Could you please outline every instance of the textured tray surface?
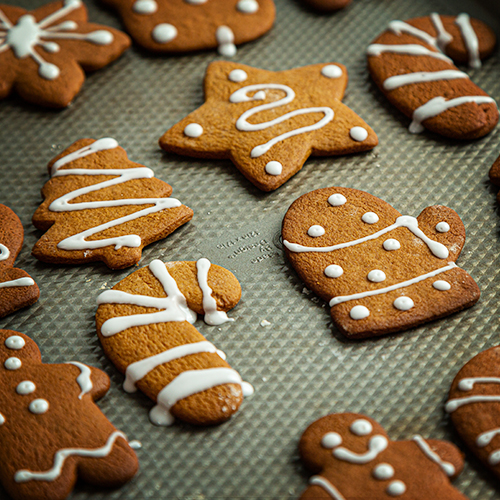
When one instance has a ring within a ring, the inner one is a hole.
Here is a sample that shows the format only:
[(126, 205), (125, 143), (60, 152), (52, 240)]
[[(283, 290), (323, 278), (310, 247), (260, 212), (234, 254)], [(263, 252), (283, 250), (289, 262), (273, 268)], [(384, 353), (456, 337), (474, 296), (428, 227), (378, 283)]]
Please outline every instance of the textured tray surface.
[[(276, 0), (278, 12), (275, 28), (263, 38), (240, 48), (235, 61), (272, 70), (335, 60), (348, 66), (350, 81), (344, 101), (377, 131), (381, 144), (372, 152), (349, 157), (309, 159), (302, 171), (275, 193), (263, 194), (246, 181), (229, 162), (202, 161), (162, 154), (156, 143), (162, 133), (203, 102), (201, 81), (207, 64), (219, 58), (214, 51), (179, 57), (151, 56), (134, 47), (114, 64), (88, 77), (83, 90), (67, 110), (46, 112), (12, 97), (0, 103), (0, 201), (16, 211), (25, 226), (25, 243), (17, 264), (36, 279), (42, 291), (39, 303), (0, 321), (0, 327), (23, 331), (39, 343), (45, 363), (78, 360), (104, 369), (112, 378), (112, 389), (99, 405), (112, 422), (144, 446), (138, 453), (142, 468), (134, 481), (117, 491), (103, 491), (78, 484), (70, 499), (133, 499), (298, 498), (309, 477), (298, 460), (297, 443), (302, 432), (310, 422), (330, 412), (354, 411), (369, 414), (383, 424), (393, 438), (407, 439), (415, 434), (451, 440), (463, 447), (444, 414), (443, 405), (451, 382), (461, 366), (480, 351), (499, 343), (500, 245), (496, 190), (488, 181), (488, 169), (498, 154), (498, 129), (481, 141), (460, 144), (425, 133), (416, 137), (407, 132), (409, 120), (392, 107), (371, 81), (366, 70), (364, 50), (392, 19), (405, 19), (435, 11), (445, 14), (467, 12), (491, 23), (495, 21), (486, 4), (463, 0), (355, 0), (350, 8), (331, 16), (311, 13), (297, 0)], [(234, 272), (243, 286), (243, 300), (230, 315), (237, 320), (218, 328), (196, 322), (200, 331), (228, 355), (228, 361), (257, 389), (231, 421), (216, 428), (196, 429), (178, 423), (169, 429), (151, 426), (147, 414), (153, 403), (140, 393), (128, 395), (120, 388), (123, 378), (104, 356), (93, 327), (97, 295), (131, 273), (132, 269), (112, 273), (103, 265), (53, 266), (37, 262), (29, 253), (40, 234), (29, 222), (41, 199), (39, 192), (47, 178), (46, 162), (78, 138), (114, 136), (134, 160), (152, 168), (158, 177), (174, 186), (174, 196), (195, 210), (194, 219), (168, 238), (145, 249), (140, 267), (154, 260), (194, 260), (204, 256)], [(349, 342), (333, 329), (325, 304), (308, 291), (284, 260), (279, 241), (280, 223), (290, 203), (306, 191), (334, 185), (359, 188), (384, 199), (402, 213), (416, 216), (428, 205), (443, 204), (457, 210), (466, 225), (468, 240), (458, 263), (477, 280), (483, 296), (475, 307), (454, 316), (402, 334), (363, 342)], [(466, 469), (455, 485), (473, 500), (500, 499), (500, 490), (491, 476), (468, 453)], [(471, 74), (475, 82), (500, 101), (499, 59), (497, 54)], [(119, 27), (118, 19), (96, 3), (88, 4), (91, 20)], [(42, 0), (17, 2), (26, 8), (41, 5)]]

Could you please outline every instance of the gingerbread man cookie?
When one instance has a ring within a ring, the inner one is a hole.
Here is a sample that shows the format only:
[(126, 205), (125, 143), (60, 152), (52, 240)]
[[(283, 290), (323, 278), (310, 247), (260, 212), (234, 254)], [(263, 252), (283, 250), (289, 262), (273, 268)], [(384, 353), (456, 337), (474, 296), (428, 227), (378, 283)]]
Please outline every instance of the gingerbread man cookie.
[(47, 4), (33, 11), (7, 5), (0, 5), (0, 99), (6, 97), (13, 89), (27, 101), (51, 107), (65, 107), (73, 100), (83, 84), (85, 76), (83, 70), (92, 71), (102, 68), (118, 58), (130, 45), (129, 37), (116, 29), (87, 22), (87, 12), (82, 0), (64, 0)]
[(158, 404), (150, 411), (150, 420), (157, 425), (171, 425), (176, 417), (192, 424), (201, 425), (217, 424), (226, 421), (238, 410), (244, 395), (253, 394), (253, 387), (241, 379), (240, 375), (226, 363), (224, 354), (202, 336), (191, 323), (196, 321), (197, 314), (204, 314), (207, 324), (218, 325), (231, 320), (225, 314), (238, 303), (241, 295), (241, 288), (235, 276), (224, 268), (213, 265), (204, 257), (196, 262), (169, 262), (165, 264), (159, 260), (152, 261), (150, 265), (135, 272), (120, 282), (111, 290), (103, 292), (98, 299), (99, 306), (96, 317), (98, 334), (106, 354), (122, 373), (126, 375), (124, 389), (128, 392), (133, 392), (139, 388)]
[(15, 260), (21, 249), (24, 237), (24, 230), (21, 222), (15, 213), (10, 209), (4, 205), (0, 204), (0, 317), (3, 317), (11, 313), (20, 309), (31, 305), (37, 301), (40, 295), (39, 288), (29, 274), (22, 270), (13, 267)]
[(468, 362), (459, 372), (453, 381), (445, 408), (459, 434), (473, 453), (500, 478), (500, 346), (496, 346), (480, 353)]
[(496, 41), (493, 31), (481, 21), (469, 18), (467, 14), (456, 16), (441, 16), (434, 13), (429, 16), (412, 19), (406, 22), (392, 20), (388, 29), (368, 47), (368, 67), (375, 82), (393, 105), (412, 119), (409, 129), (412, 133), (420, 133), (426, 128), (444, 136), (456, 139), (475, 139), (486, 135), (496, 126), (499, 116), (495, 101), (485, 92), (470, 80), (468, 75), (453, 64), (453, 60), (459, 63), (468, 62), (474, 68), (480, 68), (482, 59), (492, 54)]
[(326, 156), (342, 155), (370, 150), (379, 143), (375, 132), (357, 115), (341, 102), (347, 83), (347, 72), (344, 66), (336, 64), (320, 64), (278, 72), (267, 71), (229, 62), (215, 62), (208, 66), (204, 86), (206, 103), (167, 131), (160, 139), (160, 146), (167, 151), (196, 157), (230, 159), (246, 178), (263, 191), (275, 190), (301, 169), (309, 155)]
[(459, 450), (449, 442), (431, 439), (425, 439), (418, 435), (407, 441), (391, 441), (384, 430), (376, 421), (363, 415), (350, 413), (328, 415), (311, 424), (302, 435), (299, 446), (300, 455), (307, 468), (316, 474), (309, 480), (309, 486), (301, 496), (301, 500), (386, 500), (392, 498), (419, 500), (437, 499), (442, 500), (467, 500), (465, 496), (451, 485), (450, 480), (458, 476), (463, 468), (463, 459)]
[(455, 264), (465, 242), (465, 229), (459, 216), (452, 210), (443, 206), (428, 207), (417, 217), (403, 216), (387, 203), (365, 192), (347, 188), (334, 187), (316, 190), (302, 196), (291, 205), (284, 219), (282, 232), (286, 254), (292, 265), (308, 287), (329, 303), (334, 324), (348, 338), (364, 338), (404, 330), (448, 315), (474, 305), (479, 298), (480, 292), (474, 280)]
[(218, 47), (219, 53), (229, 58), (236, 54), (236, 46), (260, 37), (272, 28), (275, 17), (275, 8), (273, 0), (102, 0), (107, 4), (116, 9), (119, 13), (127, 30), (138, 44), (150, 51), (168, 53), (187, 52)]
[(47, 231), (36, 244), (32, 251), (35, 257), (45, 262), (78, 264), (102, 260), (111, 269), (120, 269), (134, 265), (140, 260), (143, 246), (164, 238), (193, 217), (193, 211), (174, 198), (170, 198), (173, 189), (167, 183), (155, 178), (152, 170), (129, 160), (126, 153), (113, 138), (106, 138), (98, 140), (83, 139), (76, 142), (48, 164), (51, 177), (42, 190), (44, 201), (34, 214), (33, 223), (37, 228)]
[(0, 330), (0, 453), (2, 457), (0, 464), (0, 482), (13, 499), (24, 500), (62, 500), (69, 495), (78, 477), (91, 484), (104, 487), (114, 487), (124, 484), (134, 476), (138, 468), (137, 458), (125, 435), (114, 427), (101, 412), (94, 402), (104, 396), (110, 387), (109, 377), (102, 371), (77, 362), (50, 365), (42, 363), (40, 352), (34, 341), (24, 334), (9, 330)]

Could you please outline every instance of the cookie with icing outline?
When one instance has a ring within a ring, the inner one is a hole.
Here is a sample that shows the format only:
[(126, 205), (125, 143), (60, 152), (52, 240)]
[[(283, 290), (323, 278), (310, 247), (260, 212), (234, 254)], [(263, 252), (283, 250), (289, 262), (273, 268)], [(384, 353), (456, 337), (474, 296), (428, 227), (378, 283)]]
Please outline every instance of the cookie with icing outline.
[(500, 346), (496, 346), (480, 353), (465, 364), (460, 370), (453, 381), (450, 389), (448, 401), (445, 406), (446, 412), (450, 414), (451, 420), (456, 430), (470, 450), (478, 457), (481, 462), (500, 478)]
[(161, 53), (179, 53), (218, 48), (220, 54), (227, 57), (233, 57), (237, 51), (236, 46), (259, 38), (271, 29), (275, 19), (275, 8), (273, 0), (101, 0), (118, 11), (127, 31), (138, 44), (148, 50)]
[(238, 303), (241, 293), (239, 282), (231, 272), (202, 258), (196, 262), (169, 262), (165, 264), (159, 260), (152, 261), (149, 266), (136, 271), (109, 290), (99, 296), (96, 318), (97, 332), (106, 355), (125, 376), (124, 388), (128, 393), (139, 389), (158, 404), (150, 411), (150, 420), (157, 425), (172, 425), (174, 417), (195, 425), (213, 425), (226, 421), (238, 410), (244, 395), (252, 395), (253, 387), (242, 380), (239, 374), (226, 363), (224, 354), (211, 343), (193, 326), (198, 314), (205, 314), (205, 321), (211, 325), (219, 325), (231, 320), (225, 314)]
[(129, 47), (131, 42), (128, 36), (118, 30), (110, 27), (88, 22), (87, 10), (81, 0), (64, 0), (50, 3), (32, 11), (9, 5), (0, 4), (0, 100), (14, 91), (29, 102), (46, 106), (60, 108), (68, 106), (84, 84), (85, 75), (84, 71), (94, 71), (100, 69), (114, 61)]
[(369, 70), (374, 81), (391, 103), (412, 120), (409, 129), (411, 133), (421, 133), (425, 128), (446, 137), (463, 140), (477, 139), (491, 132), (496, 125), (499, 117), (496, 103), (487, 93), (472, 82), (467, 74), (456, 67), (453, 62), (470, 64), (474, 68), (479, 68), (482, 60), (492, 54), (496, 41), (495, 34), (486, 24), (465, 14), (457, 16), (442, 16), (434, 13), (429, 16), (411, 19), (405, 22), (392, 20), (388, 29), (369, 46), (367, 52)]
[(452, 209), (437, 205), (426, 208), (418, 217), (403, 216), (386, 202), (368, 193), (351, 188), (333, 187), (313, 191), (300, 197), (291, 206), (284, 217), (282, 233), (286, 255), (299, 276), (309, 288), (329, 303), (334, 324), (348, 338), (366, 338), (409, 329), (429, 321), (447, 316), (475, 304), (481, 294), (473, 278), (455, 264), (465, 242), (465, 230), (461, 219)]
[(112, 269), (126, 268), (139, 262), (144, 246), (164, 238), (193, 217), (193, 211), (178, 200), (170, 197), (173, 188), (165, 182), (154, 177), (153, 170), (129, 160), (125, 151), (113, 138), (89, 139), (78, 140), (50, 162), (48, 168), (52, 178), (47, 182), (42, 190), (44, 201), (33, 216), (33, 224), (39, 229), (46, 231), (33, 248), (32, 254), (41, 261), (53, 263), (82, 264), (87, 262), (102, 261)]
[(21, 221), (11, 209), (4, 205), (0, 204), (0, 318), (20, 309), (32, 305), (39, 299), (40, 293), (39, 288), (30, 275), (23, 270), (13, 267), (16, 259), (21, 249), (24, 238), (24, 230)]
[(309, 156), (336, 156), (371, 150), (379, 143), (374, 131), (355, 113), (341, 102), (347, 83), (347, 69), (341, 64), (318, 64), (277, 72), (268, 71), (230, 62), (214, 62), (208, 66), (204, 82), (205, 104), (172, 127), (159, 139), (160, 147), (169, 152), (201, 158), (230, 159), (246, 178), (263, 191), (275, 190), (300, 170)]
[(299, 449), (303, 463), (315, 475), (310, 479), (308, 488), (301, 494), (300, 500), (383, 500), (400, 497), (415, 500), (439, 499), (444, 500), (468, 500), (449, 481), (459, 475), (463, 468), (463, 458), (461, 453), (452, 443), (434, 439), (425, 439), (417, 435), (410, 440), (400, 441), (391, 441), (382, 427), (374, 420), (363, 415), (352, 413), (341, 413), (326, 416), (312, 423), (303, 434), (300, 440)]
[(0, 451), (2, 458), (0, 468), (0, 482), (12, 498), (18, 500), (62, 500), (70, 494), (78, 477), (88, 483), (102, 487), (116, 487), (128, 482), (137, 472), (138, 460), (125, 435), (114, 427), (103, 414), (95, 403), (107, 393), (110, 385), (109, 377), (101, 370), (76, 362), (57, 364), (42, 364), (40, 351), (35, 342), (24, 334), (10, 330), (0, 330)]

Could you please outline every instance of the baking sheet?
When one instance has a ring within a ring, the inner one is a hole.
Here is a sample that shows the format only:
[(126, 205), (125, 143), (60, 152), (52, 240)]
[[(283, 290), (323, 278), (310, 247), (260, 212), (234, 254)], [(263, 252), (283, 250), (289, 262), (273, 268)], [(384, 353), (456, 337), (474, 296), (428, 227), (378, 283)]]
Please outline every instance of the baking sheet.
[[(300, 464), (297, 451), (298, 438), (310, 422), (331, 412), (353, 411), (368, 414), (383, 424), (393, 439), (407, 439), (416, 434), (450, 440), (463, 447), (442, 410), (450, 384), (462, 364), (484, 349), (499, 344), (500, 249), (499, 218), (495, 189), (488, 181), (488, 169), (500, 151), (498, 129), (480, 141), (461, 144), (426, 133), (417, 136), (407, 133), (408, 119), (392, 107), (372, 83), (366, 71), (364, 49), (394, 19), (406, 19), (436, 11), (445, 14), (467, 13), (495, 24), (496, 1), (438, 0), (354, 0), (350, 8), (333, 15), (319, 15), (305, 8), (299, 0), (276, 0), (278, 13), (274, 29), (263, 38), (239, 48), (235, 61), (271, 70), (330, 61), (347, 65), (350, 81), (344, 101), (376, 130), (381, 143), (374, 151), (349, 157), (308, 159), (302, 171), (276, 192), (263, 194), (244, 179), (228, 161), (202, 161), (162, 153), (156, 143), (162, 133), (203, 102), (202, 81), (207, 63), (221, 58), (213, 51), (178, 57), (152, 56), (134, 47), (116, 63), (88, 77), (82, 92), (66, 111), (45, 111), (13, 97), (0, 103), (0, 202), (12, 207), (24, 224), (26, 240), (16, 266), (27, 270), (41, 287), (41, 298), (35, 306), (0, 320), (0, 327), (23, 331), (39, 344), (45, 362), (81, 361), (104, 369), (112, 379), (111, 390), (99, 405), (111, 421), (131, 438), (140, 440), (144, 446), (138, 453), (142, 469), (134, 480), (119, 490), (107, 491), (78, 484), (70, 499), (147, 499), (298, 498), (310, 476)], [(164, 240), (145, 248), (140, 267), (154, 260), (194, 260), (203, 256), (233, 271), (242, 283), (243, 299), (229, 315), (237, 321), (215, 328), (198, 321), (195, 326), (228, 356), (229, 363), (257, 389), (231, 421), (214, 428), (198, 429), (179, 423), (167, 429), (150, 424), (147, 413), (154, 403), (140, 393), (129, 395), (120, 388), (123, 378), (104, 356), (93, 327), (97, 296), (134, 270), (111, 271), (101, 264), (71, 267), (43, 264), (31, 257), (30, 251), (40, 234), (29, 222), (41, 200), (39, 192), (47, 178), (46, 162), (80, 137), (115, 137), (133, 160), (153, 168), (157, 177), (172, 184), (175, 196), (196, 211), (192, 221)], [(279, 238), (281, 219), (292, 201), (310, 190), (335, 185), (363, 189), (391, 203), (400, 213), (417, 216), (428, 205), (444, 204), (458, 211), (467, 229), (467, 243), (458, 263), (476, 279), (483, 293), (480, 302), (472, 309), (402, 334), (361, 342), (347, 341), (333, 327), (324, 303), (307, 290), (284, 259)], [(500, 499), (500, 486), (468, 452), (465, 469), (455, 485), (472, 500)], [(500, 62), (497, 53), (471, 74), (473, 80), (500, 101)], [(120, 28), (119, 19), (96, 2), (88, 4), (91, 20)], [(33, 8), (43, 4), (43, 0), (18, 0), (17, 5)]]

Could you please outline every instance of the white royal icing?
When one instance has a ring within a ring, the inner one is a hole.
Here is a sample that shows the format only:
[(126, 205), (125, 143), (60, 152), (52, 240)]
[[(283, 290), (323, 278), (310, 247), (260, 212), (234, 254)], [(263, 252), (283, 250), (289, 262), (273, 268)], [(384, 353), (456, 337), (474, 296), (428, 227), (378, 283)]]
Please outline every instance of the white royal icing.
[(393, 477), (395, 472), (393, 467), (389, 464), (385, 463), (380, 463), (382, 464), (379, 464), (374, 468), (372, 473), (375, 479), (383, 481), (383, 480), (387, 480), (392, 478)]
[(239, 0), (237, 4), (237, 10), (245, 14), (251, 14), (256, 13), (259, 9), (259, 5), (257, 1), (255, 0)]
[(276, 176), (281, 174), (282, 172), (283, 167), (281, 163), (277, 161), (271, 161), (266, 164), (265, 169), (266, 172), (271, 175), (275, 175)]
[(447, 32), (443, 25), (442, 21), (439, 15), (435, 12), (430, 14), (430, 18), (437, 33), (437, 45), (439, 49), (443, 52), (448, 44), (452, 41), (453, 37), (449, 32)]
[(443, 221), (441, 222), (439, 222), (436, 226), (436, 231), (440, 232), (441, 233), (445, 233), (449, 231), (450, 229), (450, 227), (448, 223)]
[(462, 13), (457, 16), (455, 22), (459, 26), (469, 57), (469, 66), (475, 69), (481, 68), (481, 62), (479, 52), (479, 44), (477, 36), (470, 22), (470, 18), (468, 14)]
[(65, 21), (58, 24), (54, 23), (82, 6), (82, 2), (78, 0), (65, 0), (63, 6), (43, 19), (37, 22), (34, 16), (27, 14), (21, 16), (14, 26), (0, 8), (0, 53), (12, 49), (16, 58), (21, 59), (31, 57), (38, 66), (38, 73), (43, 79), (54, 80), (60, 75), (60, 68), (54, 64), (45, 61), (35, 48), (39, 46), (52, 53), (58, 52), (60, 48), (56, 42), (49, 40), (81, 40), (100, 45), (107, 45), (113, 42), (113, 34), (105, 30), (98, 30), (88, 33), (78, 33), (74, 32), (79, 26), (75, 21)]
[(408, 297), (404, 296), (395, 299), (393, 303), (394, 307), (399, 310), (404, 311), (410, 310), (410, 309), (414, 307), (414, 303), (412, 299)]
[(325, 234), (325, 230), (322, 226), (318, 225), (313, 225), (308, 229), (307, 234), (312, 237), (319, 237)]
[(451, 284), (446, 281), (442, 280), (438, 280), (433, 283), (433, 287), (438, 290), (441, 291), (445, 291), (450, 289), (451, 288)]
[(335, 78), (340, 78), (343, 74), (342, 68), (337, 65), (331, 64), (324, 66), (321, 70), (321, 74), (326, 77), (328, 78), (337, 79)]
[(345, 196), (339, 193), (335, 193), (330, 196), (329, 195), (328, 202), (330, 205), (335, 207), (344, 205), (345, 204), (347, 200), (346, 200)]
[(4, 363), (4, 367), (8, 370), (16, 370), (20, 368), (21, 368), (22, 364), (21, 360), (19, 358), (15, 357), (9, 357)]
[(350, 427), (350, 431), (354, 434), (358, 436), (364, 436), (368, 435), (373, 431), (373, 427), (372, 425), (368, 420), (364, 419), (357, 419), (352, 423)]
[(5, 341), (5, 346), (10, 349), (13, 350), (18, 350), (22, 349), (25, 345), (25, 340), (20, 336), (16, 335), (8, 337)]
[(16, 388), (16, 392), (21, 395), (27, 395), (33, 393), (36, 389), (36, 385), (31, 381), (24, 381), (20, 383), (19, 383)]
[(342, 442), (342, 438), (339, 433), (333, 432), (327, 432), (322, 438), (321, 443), (322, 447), (329, 449), (335, 448), (335, 447), (339, 446)]
[(413, 441), (417, 444), (423, 453), (432, 461), (439, 465), (446, 474), (447, 476), (452, 477), (456, 471), (454, 466), (450, 463), (442, 460), (437, 453), (433, 451), (425, 440), (421, 436), (417, 435), (413, 437)]
[(470, 77), (465, 73), (458, 70), (441, 70), (443, 71), (427, 72), (417, 72), (400, 75), (396, 75), (388, 78), (384, 81), (383, 86), (385, 90), (390, 91), (400, 87), (412, 84), (416, 84), (426, 82), (445, 80), (461, 79), (464, 78), (468, 79)]
[(388, 486), (386, 490), (386, 493), (391, 496), (399, 496), (405, 493), (406, 491), (406, 487), (405, 483), (399, 480), (396, 480), (391, 482)]
[[(230, 102), (235, 103), (248, 102), (265, 99), (265, 90), (280, 90), (285, 92), (286, 96), (276, 101), (259, 105), (244, 112), (238, 119), (236, 123), (236, 128), (241, 131), (248, 132), (263, 130), (288, 120), (299, 115), (314, 113), (323, 113), (324, 117), (313, 125), (301, 127), (297, 129), (281, 134), (264, 144), (254, 147), (251, 152), (251, 158), (257, 158), (264, 154), (276, 144), (293, 136), (302, 134), (322, 128), (333, 119), (334, 113), (332, 109), (328, 107), (315, 107), (296, 109), (274, 119), (266, 122), (258, 123), (249, 123), (247, 120), (257, 113), (289, 104), (295, 99), (295, 91), (287, 85), (269, 83), (267, 84), (256, 84), (243, 87), (234, 92), (230, 97)], [(250, 98), (247, 93), (257, 91), (257, 93)]]
[(368, 224), (374, 224), (378, 222), (380, 220), (379, 219), (378, 215), (373, 212), (368, 212), (364, 214), (361, 219), (362, 221)]
[(316, 485), (321, 487), (335, 500), (346, 500), (345, 498), (338, 490), (334, 485), (325, 478), (321, 476), (311, 476), (309, 483), (311, 485)]
[(158, 9), (158, 3), (154, 0), (136, 0), (132, 7), (133, 11), (139, 14), (149, 15), (155, 13)]
[(24, 277), (25, 278), (21, 278), (14, 280), (8, 281), (0, 283), (0, 288), (22, 287), (25, 286), (33, 286), (35, 283), (33, 279), (32, 278)]
[(216, 31), (216, 40), (219, 45), (218, 50), (220, 55), (227, 57), (232, 57), (237, 53), (237, 49), (234, 43), (234, 34), (232, 30), (227, 26), (219, 26)]
[(368, 451), (362, 454), (356, 453), (344, 447), (338, 447), (333, 450), (334, 457), (340, 460), (359, 465), (366, 464), (376, 459), (378, 455), (386, 449), (388, 445), (388, 439), (381, 435), (376, 435), (369, 439), (368, 447)]
[(368, 308), (364, 306), (360, 305), (358, 305), (353, 307), (350, 311), (350, 317), (355, 320), (360, 320), (365, 318), (369, 316), (370, 312)]
[(93, 387), (93, 384), (91, 378), (91, 369), (87, 366), (79, 362), (69, 362), (66, 364), (72, 364), (80, 369), (80, 373), (77, 378), (76, 381), (81, 388), (81, 392), (77, 398), (82, 399), (83, 396), (91, 391)]
[(372, 56), (378, 56), (384, 53), (392, 53), (416, 56), (427, 56), (443, 60), (447, 62), (452, 63), (451, 59), (445, 55), (439, 52), (431, 50), (422, 45), (416, 44), (389, 45), (381, 44), (371, 44), (367, 50), (367, 55)]
[(103, 447), (95, 449), (77, 448), (70, 448), (62, 449), (56, 452), (54, 458), (53, 467), (47, 471), (41, 472), (35, 472), (27, 470), (20, 470), (15, 473), (14, 477), (14, 481), (18, 483), (28, 482), (32, 480), (41, 481), (54, 481), (60, 476), (66, 459), (71, 456), (99, 458), (109, 455), (116, 440), (120, 437), (127, 441), (126, 437), (121, 431), (116, 431), (111, 434), (106, 443)]
[(162, 23), (155, 26), (152, 31), (151, 35), (154, 41), (158, 43), (163, 44), (167, 43), (173, 40), (177, 37), (178, 31), (176, 27), (171, 24), (167, 23)]
[(195, 123), (191, 123), (186, 126), (184, 130), (184, 134), (189, 137), (193, 138), (197, 138), (201, 136), (203, 133), (203, 127), (199, 124)]
[(229, 80), (233, 82), (238, 83), (245, 81), (248, 77), (247, 73), (244, 70), (240, 69), (235, 69), (230, 72), (228, 76)]
[(4, 415), (0, 413), (0, 425), (3, 425), (5, 423), (6, 419)]
[(397, 20), (394, 20), (389, 23), (388, 29), (397, 35), (400, 35), (404, 33), (415, 37), (421, 40), (436, 49), (438, 49), (437, 39), (426, 32), (415, 27), (405, 22)]
[(333, 278), (337, 278), (341, 276), (343, 274), (343, 270), (341, 266), (333, 264), (326, 267), (324, 273), (327, 277)]
[(2, 244), (0, 244), (0, 261), (3, 261), (8, 259), (10, 255), (10, 252), (8, 248)]
[(361, 142), (365, 140), (368, 136), (368, 132), (365, 128), (358, 126), (351, 128), (349, 133), (351, 138), (357, 142)]
[(399, 241), (395, 239), (387, 239), (383, 244), (383, 248), (387, 251), (392, 251), (400, 249), (401, 246)]
[(382, 282), (386, 280), (386, 275), (383, 271), (379, 270), (373, 270), (368, 273), (367, 278), (369, 281), (379, 283), (377, 282)]
[(83, 195), (121, 184), (134, 179), (154, 178), (154, 173), (150, 168), (142, 167), (123, 169), (91, 169), (75, 168), (60, 170), (63, 166), (76, 160), (97, 152), (117, 148), (118, 144), (113, 138), (102, 138), (93, 143), (63, 157), (54, 163), (51, 170), (52, 178), (64, 176), (114, 176), (116, 178), (74, 190), (53, 201), (48, 209), (55, 212), (65, 212), (108, 207), (144, 205), (148, 204), (152, 206), (89, 229), (64, 239), (58, 243), (57, 247), (63, 250), (78, 250), (102, 248), (113, 244), (117, 250), (124, 246), (132, 248), (140, 247), (142, 243), (140, 236), (134, 234), (88, 241), (87, 238), (105, 230), (159, 211), (180, 206), (180, 201), (174, 198), (143, 198), (121, 199), (70, 203), (70, 201)]
[(34, 413), (35, 414), (43, 414), (47, 412), (49, 408), (49, 403), (44, 399), (35, 399), (30, 403), (28, 407), (30, 412)]

